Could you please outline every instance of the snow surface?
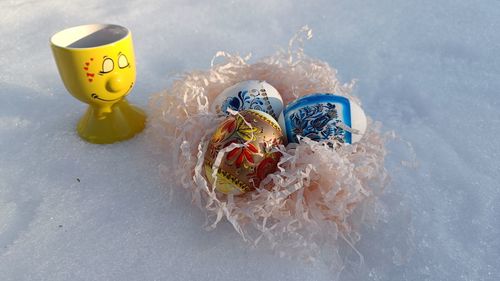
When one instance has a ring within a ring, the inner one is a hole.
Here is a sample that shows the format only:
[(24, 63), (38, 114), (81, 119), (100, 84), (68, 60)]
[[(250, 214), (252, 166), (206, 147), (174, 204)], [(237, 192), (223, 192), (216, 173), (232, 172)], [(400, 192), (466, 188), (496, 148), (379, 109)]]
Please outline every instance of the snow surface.
[(196, 69), (207, 69), (214, 54), (220, 50), (261, 58), (287, 45), (288, 40), (302, 25), (309, 24), (315, 36), (306, 44), (305, 53), (329, 62), (344, 81), (359, 80), (355, 92), (369, 115), (413, 145), (418, 164), (416, 169), (401, 167), (400, 161), (411, 158), (408, 148), (401, 142), (391, 142), (387, 165), (393, 180), (380, 201), (385, 214), (377, 225), (364, 228), (358, 248), (365, 258), (362, 265), (354, 253), (339, 280), (500, 280), (500, 140), (500, 2), (494, 0), (472, 1), (342, 0), (326, 1), (139, 1), (6, 1), (0, 1), (0, 39), (0, 275), (1, 280), (331, 280), (336, 276), (327, 257), (313, 264), (279, 258), (265, 248), (250, 249), (227, 224), (221, 224), (215, 231), (207, 232), (202, 228), (204, 218), (185, 195), (178, 191), (169, 196), (170, 183), (160, 181), (156, 159), (150, 155), (144, 133), (127, 142), (110, 145), (91, 145), (79, 139), (73, 128), (86, 107), (65, 91), (56, 69), (48, 43), (49, 36), (60, 30), (75, 25), (97, 22), (116, 23), (129, 27), (133, 32), (139, 76), (129, 100), (146, 108), (148, 97), (169, 86), (175, 74)]

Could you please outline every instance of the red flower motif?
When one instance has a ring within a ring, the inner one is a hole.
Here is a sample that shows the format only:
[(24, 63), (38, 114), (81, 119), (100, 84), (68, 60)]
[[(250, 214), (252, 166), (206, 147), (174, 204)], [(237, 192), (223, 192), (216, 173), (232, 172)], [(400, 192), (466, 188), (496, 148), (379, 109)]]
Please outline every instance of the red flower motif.
[[(243, 147), (239, 147), (235, 148), (228, 153), (226, 158), (231, 161), (234, 160), (234, 163), (237, 168), (242, 167), (240, 166), (246, 162), (252, 165), (254, 164), (253, 154), (259, 153), (257, 148), (254, 144), (250, 143), (248, 143)], [(226, 147), (233, 143), (239, 143), (236, 141), (232, 141), (228, 143), (224, 146)]]
[(255, 177), (256, 179), (256, 184), (260, 184), (260, 183), (268, 174), (273, 173), (277, 170), (277, 165), (281, 156), (281, 153), (277, 152), (273, 152), (275, 153), (270, 154), (270, 156), (263, 159), (257, 166), (254, 173), (253, 173), (248, 176)]
[(217, 143), (225, 139), (233, 133), (236, 128), (237, 123), (235, 118), (227, 118), (216, 131), (212, 138), (213, 143)]
[(236, 120), (234, 118), (230, 118), (230, 119), (225, 121), (221, 129), (226, 132), (231, 133), (235, 130), (236, 126)]

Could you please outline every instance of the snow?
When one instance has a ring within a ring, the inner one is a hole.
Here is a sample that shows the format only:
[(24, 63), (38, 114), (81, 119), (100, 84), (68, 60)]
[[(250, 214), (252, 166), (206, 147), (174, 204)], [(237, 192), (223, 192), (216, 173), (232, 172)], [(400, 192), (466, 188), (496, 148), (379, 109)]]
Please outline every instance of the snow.
[(401, 161), (411, 159), (412, 153), (402, 141), (390, 142), (387, 166), (393, 180), (379, 202), (383, 215), (379, 224), (365, 228), (357, 248), (365, 257), (362, 265), (354, 252), (339, 280), (500, 280), (500, 187), (500, 154), (498, 149), (500, 132), (500, 55), (500, 3), (496, 1), (427, 1), (384, 0), (367, 2), (357, 0), (311, 1), (116, 1), (11, 1), (1, 1), (0, 44), (0, 190), (0, 280), (332, 280), (336, 276), (327, 255), (315, 264), (279, 258), (268, 250), (248, 248), (227, 223), (208, 233), (202, 227), (204, 219), (185, 194), (170, 191), (169, 183), (160, 180), (157, 160), (150, 154), (144, 133), (129, 141), (111, 145), (91, 145), (79, 139), (73, 128), (86, 107), (66, 92), (58, 75), (48, 43), (49, 36), (62, 29), (84, 23), (106, 22), (124, 25), (133, 31), (139, 77), (129, 100), (147, 109), (147, 98), (169, 86), (176, 74), (197, 69), (207, 69), (214, 54), (220, 50), (261, 58), (287, 45), (288, 40), (302, 25), (309, 24), (315, 37), (305, 45), (306, 54), (328, 61), (345, 81), (358, 80), (355, 91), (368, 115), (412, 144), (419, 165), (415, 168), (401, 166)]

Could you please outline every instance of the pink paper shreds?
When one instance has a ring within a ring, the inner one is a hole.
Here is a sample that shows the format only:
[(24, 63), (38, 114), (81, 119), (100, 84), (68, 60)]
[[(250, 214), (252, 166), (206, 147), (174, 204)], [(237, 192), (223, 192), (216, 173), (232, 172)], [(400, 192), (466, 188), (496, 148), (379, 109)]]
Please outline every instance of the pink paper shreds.
[(380, 124), (372, 122), (369, 117), (368, 129), (360, 142), (334, 149), (325, 144), (303, 139), (301, 143), (279, 148), (283, 155), (279, 163), (279, 170), (266, 178), (259, 189), (240, 196), (228, 196), (214, 191), (203, 176), (203, 159), (208, 140), (222, 119), (209, 111), (209, 105), (224, 89), (240, 81), (252, 79), (265, 80), (278, 90), (286, 104), (301, 96), (312, 93), (335, 93), (360, 102), (351, 92), (354, 83), (342, 84), (336, 78), (336, 70), (330, 67), (326, 62), (308, 57), (301, 48), (302, 40), (311, 38), (311, 30), (305, 26), (291, 41), (288, 49), (254, 63), (248, 63), (248, 58), (218, 52), (214, 60), (223, 60), (206, 71), (194, 71), (184, 74), (168, 89), (154, 96), (150, 102), (150, 126), (148, 136), (155, 152), (162, 156), (161, 173), (165, 180), (165, 186), (171, 188), (182, 188), (191, 194), (193, 201), (207, 216), (209, 228), (214, 228), (224, 219), (231, 223), (244, 240), (253, 244), (268, 243), (279, 253), (290, 257), (313, 259), (327, 246), (333, 249), (347, 245), (355, 250), (354, 245), (360, 238), (359, 228), (366, 219), (374, 216), (376, 199), (386, 185), (388, 176), (384, 166), (385, 149), (384, 144), (386, 137), (380, 133)]

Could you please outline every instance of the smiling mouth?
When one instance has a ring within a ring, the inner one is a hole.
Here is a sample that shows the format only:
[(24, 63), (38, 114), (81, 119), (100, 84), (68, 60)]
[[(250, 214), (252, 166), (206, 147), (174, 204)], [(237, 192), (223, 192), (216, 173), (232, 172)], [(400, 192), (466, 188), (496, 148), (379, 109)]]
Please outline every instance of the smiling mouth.
[(116, 101), (123, 98), (128, 95), (133, 86), (134, 83), (132, 82), (129, 88), (126, 93), (122, 96), (115, 99), (104, 99), (100, 97), (95, 93), (93, 93), (91, 94), (91, 98), (96, 99), (103, 101), (110, 102), (112, 101)]
[(103, 101), (115, 101), (120, 99), (123, 97), (120, 97), (116, 99), (106, 99), (100, 98), (97, 94), (93, 93), (92, 92), (91, 96), (93, 99), (97, 99)]

